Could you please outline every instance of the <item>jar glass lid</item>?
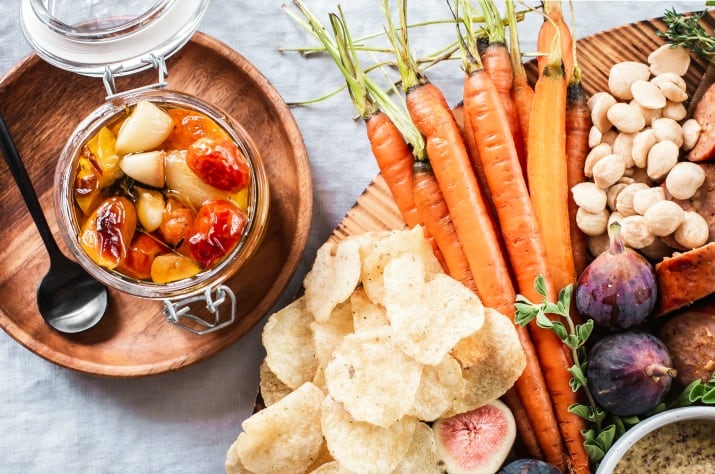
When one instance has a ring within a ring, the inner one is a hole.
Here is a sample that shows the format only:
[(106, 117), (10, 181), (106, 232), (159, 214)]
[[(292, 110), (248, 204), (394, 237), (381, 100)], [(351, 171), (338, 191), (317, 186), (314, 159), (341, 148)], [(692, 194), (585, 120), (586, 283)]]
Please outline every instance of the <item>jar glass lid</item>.
[(59, 68), (90, 76), (103, 76), (108, 69), (115, 76), (128, 74), (152, 67), (151, 56), (167, 58), (182, 47), (196, 30), (211, 0), (126, 0), (119, 2), (115, 0), (91, 0), (87, 1), (65, 0), (21, 0), (21, 23), (24, 35), (40, 57)]

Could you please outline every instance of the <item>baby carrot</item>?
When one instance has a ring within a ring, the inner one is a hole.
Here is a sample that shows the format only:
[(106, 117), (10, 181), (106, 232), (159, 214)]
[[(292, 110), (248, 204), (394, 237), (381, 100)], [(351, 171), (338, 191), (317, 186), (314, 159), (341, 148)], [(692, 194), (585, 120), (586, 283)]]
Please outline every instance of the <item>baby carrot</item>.
[(414, 161), (413, 185), (414, 191), (414, 200), (425, 228), (438, 244), (446, 265), (448, 274), (476, 293), (475, 283), (461, 244), (457, 236), (454, 224), (448, 210), (441, 191), (428, 161), (424, 160)]
[[(566, 131), (565, 143), (567, 156), (567, 179), (569, 189), (585, 180), (584, 171), (585, 159), (589, 152), (588, 137), (592, 124), (591, 117), (581, 79), (580, 69), (576, 66), (567, 88), (567, 96), (565, 121)], [(576, 226), (576, 217), (577, 205), (569, 194), (569, 213), (572, 251), (575, 271), (577, 275), (584, 270), (587, 264), (587, 240), (585, 234)]]
[[(550, 60), (536, 84), (527, 142), (527, 167), (530, 193), (539, 225), (545, 243), (548, 266), (551, 271), (551, 281), (547, 280), (547, 295), (555, 296), (554, 288), (562, 288), (575, 281), (575, 269), (572, 255), (568, 207), (569, 192), (568, 188), (565, 137), (566, 80), (558, 48), (553, 48)], [(553, 332), (539, 328), (532, 322), (529, 327), (544, 375), (549, 389), (562, 436), (567, 448), (572, 469), (578, 473), (589, 473), (589, 463), (583, 443), (584, 420), (568, 411), (568, 407), (578, 402), (578, 396), (570, 387), (570, 374), (568, 370), (572, 363), (561, 342)]]
[[(545, 19), (541, 26), (537, 36), (537, 50), (542, 53), (546, 53), (552, 49), (552, 43), (556, 40), (560, 45), (564, 71), (566, 71), (566, 79), (569, 80), (574, 67), (573, 60), (573, 39), (570, 30), (563, 17), (562, 4), (561, 0), (544, 0), (543, 4)], [(539, 74), (542, 74), (544, 69), (549, 62), (548, 55), (542, 55), (537, 58), (539, 70)]]

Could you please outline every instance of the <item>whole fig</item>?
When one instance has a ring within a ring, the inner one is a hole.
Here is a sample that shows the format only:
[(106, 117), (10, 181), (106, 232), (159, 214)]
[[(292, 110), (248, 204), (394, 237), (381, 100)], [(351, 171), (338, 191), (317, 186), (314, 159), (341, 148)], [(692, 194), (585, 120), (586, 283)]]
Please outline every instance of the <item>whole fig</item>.
[(538, 459), (528, 459), (519, 459), (511, 462), (505, 466), (502, 467), (498, 474), (562, 474), (562, 472), (554, 466)]
[(665, 397), (670, 389), (672, 379), (678, 374), (671, 366), (671, 359), (665, 344), (650, 333), (639, 331), (627, 331), (607, 336), (597, 342), (589, 352), (586, 377), (594, 399), (603, 409), (620, 416), (640, 415), (656, 407)]
[(575, 302), (578, 312), (585, 318), (592, 318), (596, 325), (613, 330), (626, 329), (637, 325), (644, 321), (654, 308), (657, 297), (657, 287), (655, 273), (651, 264), (641, 255), (624, 245), (620, 233), (620, 223), (614, 222), (609, 226), (610, 248), (597, 256), (578, 278), (575, 289)]

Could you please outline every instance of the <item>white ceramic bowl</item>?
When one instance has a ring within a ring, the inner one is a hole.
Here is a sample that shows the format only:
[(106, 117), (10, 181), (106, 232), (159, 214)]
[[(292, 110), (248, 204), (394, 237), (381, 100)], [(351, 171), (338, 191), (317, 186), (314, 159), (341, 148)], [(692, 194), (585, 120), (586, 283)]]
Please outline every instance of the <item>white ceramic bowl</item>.
[(692, 406), (688, 407), (668, 410), (653, 416), (639, 423), (630, 429), (620, 438), (614, 444), (603, 459), (598, 468), (595, 474), (609, 474), (613, 472), (616, 466), (623, 456), (635, 443), (651, 432), (661, 427), (675, 422), (689, 420), (711, 420), (715, 423), (715, 407), (703, 406)]

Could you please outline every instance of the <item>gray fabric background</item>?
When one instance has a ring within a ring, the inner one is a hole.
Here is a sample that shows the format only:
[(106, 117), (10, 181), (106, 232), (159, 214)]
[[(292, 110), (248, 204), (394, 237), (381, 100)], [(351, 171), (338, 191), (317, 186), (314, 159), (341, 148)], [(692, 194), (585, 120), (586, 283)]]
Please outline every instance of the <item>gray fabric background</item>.
[[(241, 422), (250, 412), (256, 392), (258, 364), (262, 354), (259, 325), (251, 334), (213, 358), (174, 373), (147, 378), (123, 380), (94, 377), (60, 368), (34, 355), (0, 331), (0, 473), (223, 473), (224, 454), (239, 432)], [(309, 152), (314, 181), (314, 212), (310, 238), (300, 266), (288, 290), (275, 307), (283, 306), (294, 295), (318, 248), (377, 173), (361, 123), (350, 120), (355, 113), (345, 92), (336, 97), (314, 106), (293, 109)], [(314, 99), (343, 84), (331, 62), (324, 58), (305, 59), (294, 53), (279, 52), (277, 48), (311, 45), (310, 38), (281, 9), (281, 1), (214, 0), (199, 29), (228, 44), (259, 68), (288, 102)], [(577, 36), (581, 37), (625, 23), (662, 15), (665, 9), (675, 4), (680, 11), (703, 9), (704, 1), (613, 1), (603, 2), (576, 0)], [(0, 74), (4, 74), (17, 62), (31, 51), (19, 28), (19, 0), (0, 0)], [(346, 0), (342, 2), (354, 35), (381, 31), (382, 15), (377, 0)], [(430, 72), (430, 78), (443, 89), (450, 103), (458, 102), (461, 72), (455, 62)], [(410, 21), (450, 18), (444, 0), (413, 0), (410, 4)], [(423, 33), (437, 28), (412, 33), (414, 50), (424, 53), (455, 38), (451, 25), (440, 37)], [(521, 33), (523, 51), (533, 51), (537, 20), (524, 23)], [(322, 18), (338, 4), (334, 1), (306, 0)], [(6, 174), (2, 186), (11, 183)]]

